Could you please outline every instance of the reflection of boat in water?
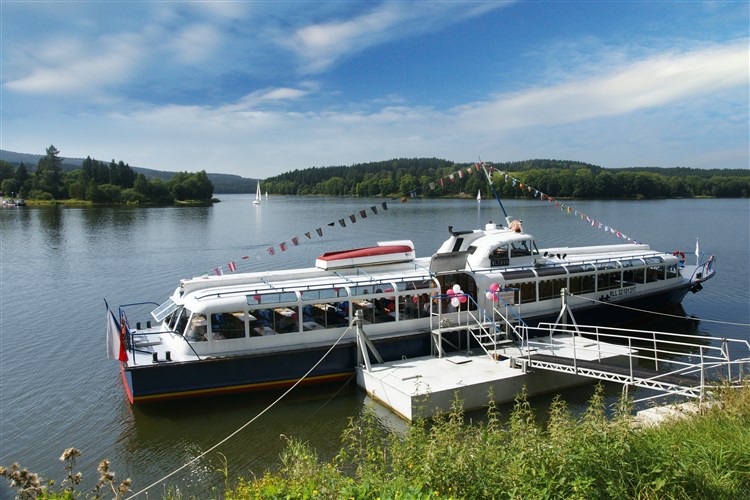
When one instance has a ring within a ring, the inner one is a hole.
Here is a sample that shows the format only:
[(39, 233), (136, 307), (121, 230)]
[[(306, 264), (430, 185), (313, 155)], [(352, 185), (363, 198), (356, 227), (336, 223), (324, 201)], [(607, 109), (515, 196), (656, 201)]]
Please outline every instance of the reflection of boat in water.
[[(490, 317), (500, 303), (510, 303), (528, 325), (553, 320), (560, 309), (562, 288), (570, 292), (569, 305), (579, 322), (612, 323), (614, 317), (610, 303), (648, 310), (679, 303), (688, 291), (698, 292), (702, 282), (713, 276), (712, 258), (702, 265), (689, 266), (677, 255), (655, 251), (645, 244), (628, 244), (538, 249), (534, 238), (516, 220), (503, 227), (490, 223), (485, 228), (458, 232), (449, 227), (449, 237), (431, 257), (416, 257), (411, 241), (380, 242), (377, 246), (325, 254), (310, 268), (183, 279), (168, 300), (151, 311), (151, 320), (144, 326), (126, 315), (133, 306), (121, 306), (118, 316), (108, 312), (109, 337), (115, 347), (122, 338), (121, 369), (130, 401), (135, 402), (290, 386), (298, 380), (336, 343), (335, 347), (305, 380), (307, 384), (349, 379), (356, 365), (355, 332), (349, 328), (357, 312), (361, 311), (364, 328), (384, 360), (429, 354), (431, 345), (430, 332), (438, 325), (453, 323), (468, 313)], [(456, 331), (452, 340), (458, 343), (462, 332)]]

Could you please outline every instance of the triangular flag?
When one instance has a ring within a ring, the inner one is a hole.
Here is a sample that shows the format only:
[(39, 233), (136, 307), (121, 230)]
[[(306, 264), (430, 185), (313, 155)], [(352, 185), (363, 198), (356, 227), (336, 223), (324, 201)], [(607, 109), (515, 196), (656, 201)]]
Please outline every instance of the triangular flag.
[(370, 207), (374, 214), (377, 214), (378, 212), (378, 210), (376, 206), (372, 206)]
[(279, 247), (283, 253), (286, 249), (286, 244), (285, 242), (281, 242), (280, 244), (279, 242)]
[(228, 268), (230, 272), (235, 272), (236, 270), (236, 265), (234, 261), (232, 261), (228, 263)]
[(294, 238), (293, 236), (291, 240), (294, 246), (297, 246), (299, 243), (298, 237), (295, 236)]
[(322, 228), (316, 228), (316, 231), (319, 237), (322, 237), (323, 235)]
[(217, 276), (221, 276), (223, 273), (222, 268), (220, 267), (216, 267), (215, 266), (214, 271)]
[(359, 213), (361, 218), (366, 218), (367, 216), (366, 210), (360, 210)]
[(311, 233), (309, 232), (305, 232), (304, 235), (309, 239), (311, 239)]
[(354, 214), (351, 214), (349, 217), (352, 223), (357, 223), (356, 218)]
[(275, 251), (273, 247), (269, 247), (267, 250), (270, 255), (275, 255)]
[(344, 219), (343, 218), (338, 220), (339, 224), (343, 227), (346, 227), (346, 224)]
[(388, 210), (387, 204), (386, 202), (382, 202), (381, 205), (384, 210)]

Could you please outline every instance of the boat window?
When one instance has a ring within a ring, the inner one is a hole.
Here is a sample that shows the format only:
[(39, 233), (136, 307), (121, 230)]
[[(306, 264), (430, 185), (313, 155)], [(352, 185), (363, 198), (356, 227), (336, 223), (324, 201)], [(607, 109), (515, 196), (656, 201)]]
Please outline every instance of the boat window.
[(375, 292), (375, 285), (365, 285), (363, 286), (357, 286), (351, 287), (351, 291), (353, 296), (357, 296), (370, 295)]
[(621, 272), (604, 272), (597, 275), (597, 291), (601, 291), (614, 289), (620, 287), (621, 279)]
[(546, 276), (563, 275), (567, 274), (565, 268), (558, 266), (552, 267), (546, 267), (536, 268), (536, 272), (538, 276)]
[(533, 271), (529, 270), (522, 270), (520, 271), (502, 271), (502, 277), (507, 281), (519, 279), (530, 278), (537, 278)]
[(560, 290), (566, 286), (566, 279), (562, 278), (555, 279), (551, 279), (543, 280), (539, 282), (539, 300), (544, 300), (556, 298), (560, 298)]
[(600, 262), (595, 264), (597, 269), (600, 270), (616, 269), (619, 267), (617, 262), (613, 261), (608, 261), (606, 262)]
[(347, 296), (347, 291), (343, 288), (324, 288), (324, 289), (300, 291), (300, 295), (303, 301), (319, 301), (322, 299), (334, 299)]
[(236, 339), (245, 337), (245, 326), (244, 313), (240, 311), (239, 312), (211, 314), (211, 329), (214, 340)]
[(665, 266), (661, 265), (654, 265), (650, 266), (646, 269), (646, 282), (649, 283), (654, 282), (658, 280), (665, 280)]
[(643, 260), (645, 260), (646, 264), (650, 265), (663, 263), (664, 261), (663, 257), (658, 256), (655, 256), (651, 257), (647, 257)]
[(183, 308), (181, 311), (174, 327), (174, 331), (182, 335), (185, 331), (187, 324), (188, 319), (191, 313), (187, 308)]
[(537, 301), (536, 283), (532, 281), (529, 282), (517, 283), (512, 286), (515, 288), (514, 295), (515, 302), (522, 304), (533, 302)]
[(179, 307), (169, 315), (165, 320), (170, 330), (175, 331), (176, 325), (182, 311), (182, 307)]
[(297, 296), (295, 292), (276, 292), (274, 293), (268, 293), (248, 295), (246, 296), (248, 305), (267, 304), (271, 304), (289, 302), (297, 302)]
[(627, 259), (629, 260), (624, 260), (620, 261), (621, 266), (627, 268), (627, 267), (642, 266), (644, 262), (639, 259)]
[[(431, 302), (430, 297), (431, 295), (427, 293), (421, 293), (423, 294), (403, 295), (398, 297), (399, 320), (405, 320), (429, 317)], [(436, 313), (437, 311), (437, 301), (435, 298), (432, 302)], [(436, 295), (438, 292), (432, 292)]]
[(152, 311), (151, 314), (155, 321), (159, 323), (176, 310), (179, 306), (170, 298), (165, 302)]
[[(623, 286), (631, 286), (644, 283), (645, 269), (641, 267), (639, 268), (630, 267), (626, 267), (623, 271)], [(625, 264), (627, 263), (634, 262), (633, 266), (641, 265), (642, 267), (643, 263), (639, 260), (634, 260), (632, 261), (623, 261), (622, 264), (626, 266), (631, 264)]]
[(593, 272), (595, 269), (592, 264), (583, 264), (577, 265), (567, 266), (567, 269), (570, 274), (580, 273), (587, 272)]
[(349, 316), (350, 302), (346, 301), (327, 301), (307, 304), (302, 307), (302, 325), (303, 331), (311, 331), (321, 329), (346, 327), (349, 323)]
[(391, 288), (385, 290), (377, 288), (370, 298), (351, 301), (354, 311), (362, 311), (363, 320), (367, 323), (375, 324), (395, 321), (396, 317), (396, 306), (395, 297)]
[(431, 280), (418, 280), (412, 281), (404, 282), (404, 288), (401, 288), (402, 283), (398, 283), (399, 286), (398, 290), (419, 290), (436, 289), (435, 283)]
[(529, 246), (529, 242), (526, 240), (520, 241), (515, 241), (511, 243), (510, 254), (511, 257), (531, 256), (531, 250)]
[(501, 266), (505, 266), (509, 265), (509, 246), (505, 244), (494, 249), (489, 255), (490, 261), (490, 265), (493, 267)]
[[(300, 331), (299, 322), (299, 306), (295, 305), (280, 307), (273, 307), (258, 309), (251, 309), (250, 314), (256, 319), (251, 322), (251, 336), (280, 334)], [(264, 294), (263, 299), (266, 299)]]
[(477, 248), (477, 247), (472, 245), (467, 248), (467, 253), (471, 255), (472, 255), (476, 252)]
[(675, 278), (680, 276), (680, 272), (679, 268), (677, 264), (674, 264), (667, 266), (667, 279)]
[(207, 323), (205, 314), (194, 314), (191, 319), (187, 330), (185, 334), (185, 338), (190, 341), (196, 341), (198, 342), (207, 340)]
[(594, 275), (588, 274), (584, 275), (578, 274), (580, 275), (571, 276), (569, 280), (569, 289), (570, 293), (575, 294), (582, 294), (587, 293), (594, 292), (595, 288), (595, 280)]

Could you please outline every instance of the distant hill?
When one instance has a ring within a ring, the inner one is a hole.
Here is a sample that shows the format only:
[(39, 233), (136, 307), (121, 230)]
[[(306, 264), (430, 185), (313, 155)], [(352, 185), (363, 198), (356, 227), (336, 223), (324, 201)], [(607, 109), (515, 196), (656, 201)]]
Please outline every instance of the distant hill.
[[(227, 174), (207, 173), (209, 180), (214, 184), (214, 194), (254, 193), (256, 188), (257, 179), (245, 178), (237, 175)], [(39, 160), (43, 155), (38, 154), (20, 153), (4, 150), (0, 150), (0, 159), (14, 165), (18, 165), (24, 163), (29, 171), (35, 170)], [(134, 171), (143, 174), (149, 179), (157, 178), (166, 181), (176, 174), (175, 172), (162, 171), (141, 167), (130, 166)], [(71, 158), (63, 157), (63, 162), (62, 166), (64, 170), (73, 170), (81, 168), (84, 158)], [(110, 160), (99, 160), (108, 162)]]

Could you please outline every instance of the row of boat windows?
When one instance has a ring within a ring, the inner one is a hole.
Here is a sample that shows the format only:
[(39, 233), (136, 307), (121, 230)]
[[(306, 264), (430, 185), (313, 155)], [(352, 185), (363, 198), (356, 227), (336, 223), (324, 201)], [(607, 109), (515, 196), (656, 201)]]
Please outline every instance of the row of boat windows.
[(251, 307), (246, 310), (211, 314), (193, 313), (185, 308), (176, 309), (167, 320), (170, 330), (183, 333), (187, 340), (194, 341), (220, 340), (303, 332), (331, 328), (340, 328), (349, 326), (356, 311), (362, 310), (364, 324), (378, 324), (429, 317), (431, 296), (437, 294), (437, 288), (434, 284), (432, 288), (421, 293), (389, 295), (394, 292), (382, 292), (366, 297), (340, 301), (315, 301), (305, 304), (274, 304), (269, 306), (264, 295), (259, 299), (266, 305)]
[[(582, 274), (565, 277), (531, 281), (509, 284), (508, 286), (519, 290), (516, 295), (516, 301), (522, 303), (534, 302), (538, 300), (545, 300), (559, 297), (561, 288), (567, 288), (571, 294), (582, 294), (596, 292), (601, 292), (674, 278), (680, 276), (678, 265), (657, 265), (644, 268), (632, 268), (628, 267), (609, 272), (600, 272), (596, 274)], [(506, 273), (502, 274), (507, 278)]]

